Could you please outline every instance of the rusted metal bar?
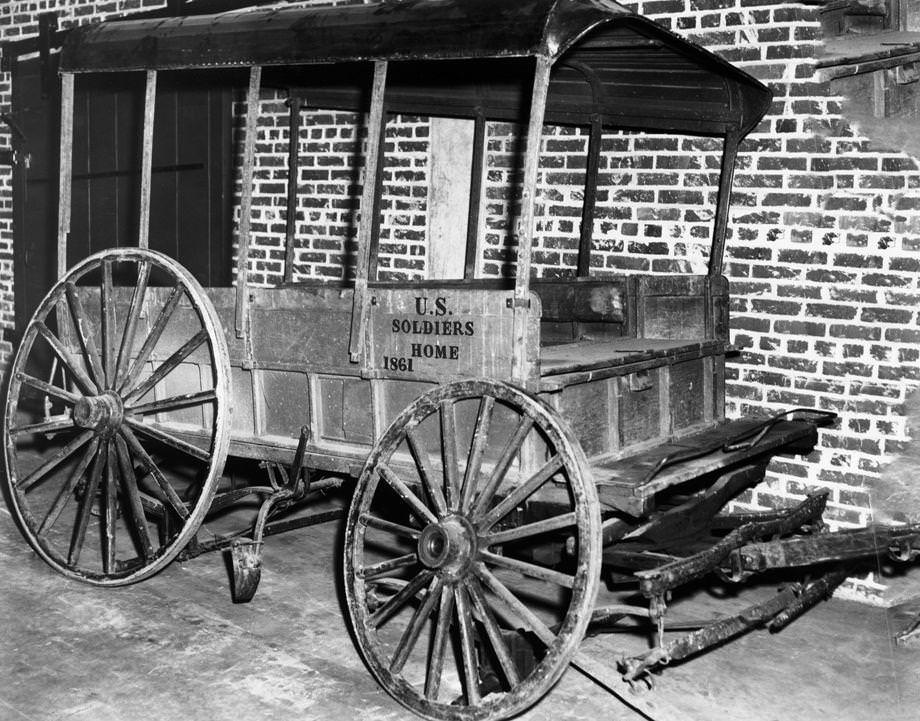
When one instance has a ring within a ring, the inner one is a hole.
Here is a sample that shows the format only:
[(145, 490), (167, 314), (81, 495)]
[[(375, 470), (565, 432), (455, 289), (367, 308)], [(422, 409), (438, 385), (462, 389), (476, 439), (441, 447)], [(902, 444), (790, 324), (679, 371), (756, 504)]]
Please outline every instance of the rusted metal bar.
[(150, 212), (153, 145), (153, 139), (155, 119), (155, 105), (157, 81), (157, 70), (147, 70), (146, 76), (143, 129), (140, 205), (138, 240), (138, 247), (146, 249), (149, 245)]
[(514, 305), (512, 351), (512, 379), (520, 383), (525, 382), (528, 374), (527, 343), (527, 321), (530, 311), (528, 304), (534, 226), (535, 200), (541, 140), (551, 65), (547, 58), (537, 57), (536, 62), (528, 128), (521, 201), (521, 215), (519, 224), (516, 279), (514, 291)]
[(293, 89), (287, 102), (289, 109), (288, 176), (286, 218), (284, 282), (290, 284), (293, 280), (294, 246), (296, 230), (297, 195), (299, 177), (300, 160), (299, 147), (299, 136), (301, 111), (305, 104), (305, 99)]
[(464, 280), (475, 279), (479, 256), (479, 227), (481, 215), (481, 208), (485, 146), (486, 119), (480, 108), (475, 118), (472, 154), (472, 159), (466, 245), (464, 268)]
[(63, 278), (67, 268), (67, 242), (70, 230), (71, 219), (72, 189), (71, 182), (73, 155), (74, 78), (73, 73), (63, 73), (61, 77), (60, 147), (59, 160), (59, 186), (57, 248), (57, 273), (59, 278)]
[(788, 534), (805, 524), (811, 523), (823, 513), (828, 497), (827, 490), (810, 496), (798, 506), (788, 512), (783, 518), (771, 521), (747, 524), (733, 531), (729, 535), (706, 550), (684, 559), (663, 565), (655, 569), (636, 572), (642, 593), (650, 598), (704, 576), (720, 567), (733, 551), (756, 539), (768, 536)]
[(787, 626), (806, 611), (821, 601), (829, 598), (835, 589), (846, 580), (849, 575), (847, 569), (841, 568), (825, 575), (807, 586), (795, 601), (774, 617), (767, 625), (771, 632), (777, 632)]
[(720, 181), (718, 190), (717, 203), (709, 265), (709, 276), (721, 276), (723, 268), (723, 262), (730, 206), (730, 199), (738, 148), (742, 135), (736, 131), (731, 131), (725, 135), (723, 146)]
[(627, 659), (624, 663), (624, 681), (635, 681), (656, 665), (683, 659), (742, 634), (767, 622), (795, 602), (801, 588), (796, 584), (784, 588), (766, 602), (750, 606), (738, 614), (710, 624), (638, 656)]
[(261, 67), (253, 66), (250, 71), (247, 99), (246, 122), (243, 153), (242, 184), (236, 283), (235, 328), (236, 338), (245, 338), (249, 332), (249, 318), (248, 307), (249, 303), (248, 280), (248, 254), (250, 241), (253, 173), (255, 139), (257, 134), (258, 105), (261, 82)]
[(349, 351), (351, 362), (360, 361), (366, 321), (366, 313), (365, 302), (367, 293), (368, 271), (370, 264), (371, 238), (373, 227), (373, 212), (380, 154), (382, 150), (382, 127), (384, 123), (384, 100), (387, 70), (387, 62), (378, 60), (375, 65), (368, 130), (368, 145), (366, 165), (366, 173), (361, 202), (361, 217), (358, 232), (358, 245), (355, 286), (352, 315)]

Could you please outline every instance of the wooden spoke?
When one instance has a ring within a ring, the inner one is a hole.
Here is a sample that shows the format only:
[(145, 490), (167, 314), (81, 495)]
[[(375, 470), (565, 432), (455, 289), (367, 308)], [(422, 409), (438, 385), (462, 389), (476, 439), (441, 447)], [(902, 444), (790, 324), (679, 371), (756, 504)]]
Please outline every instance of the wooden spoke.
[(469, 604), (465, 586), (459, 583), (454, 588), (454, 593), (460, 630), (460, 645), (463, 670), (464, 683), (467, 699), (467, 705), (473, 706), (479, 703), (481, 699), (480, 695), (475, 648), (475, 640), (471, 618)]
[(118, 353), (115, 375), (114, 384), (120, 391), (123, 387), (122, 381), (133, 346), (139, 320), (152, 266), (145, 259), (138, 262), (138, 275), (137, 280), (129, 307), (124, 331)]
[(481, 563), (476, 563), (473, 567), (475, 574), (481, 581), (497, 598), (504, 606), (510, 617), (515, 618), (526, 628), (536, 635), (546, 646), (551, 645), (556, 637), (550, 628), (542, 621)]
[(125, 422), (138, 432), (193, 457), (206, 462), (210, 460), (210, 453), (206, 450), (185, 441), (173, 435), (162, 430), (138, 421), (130, 417), (126, 417)]
[(441, 454), (446, 500), (449, 510), (454, 511), (459, 508), (460, 489), (458, 479), (458, 466), (457, 439), (455, 409), (453, 400), (443, 400), (439, 405), (439, 410), (441, 437)]
[(484, 450), (487, 444), (495, 401), (493, 396), (482, 396), (476, 423), (474, 428), (468, 462), (465, 470), (461, 494), (460, 508), (463, 513), (469, 512), (481, 467)]
[(83, 455), (67, 481), (62, 487), (41, 523), (38, 529), (38, 535), (43, 535), (53, 527), (73, 495), (74, 490), (79, 482), (83, 477), (98, 448), (99, 440), (95, 437), (87, 447)]
[(179, 517), (184, 520), (190, 515), (188, 510), (158, 466), (154, 462), (130, 428), (124, 425), (119, 430), (133, 454), (152, 476), (164, 495), (168, 504)]
[(471, 515), (475, 518), (479, 517), (489, 506), (495, 493), (505, 476), (509, 467), (518, 453), (525, 438), (532, 428), (534, 420), (527, 416), (523, 416), (520, 421), (514, 433), (507, 443), (499, 460), (496, 464), (489, 479), (477, 498)]
[(202, 329), (158, 367), (146, 380), (124, 395), (125, 400), (142, 397), (162, 380), (208, 339), (208, 330)]
[(434, 507), (438, 518), (447, 515), (447, 504), (441, 488), (436, 481), (429, 454), (418, 437), (416, 428), (411, 428), (406, 433), (407, 441), (422, 482)]
[(115, 569), (116, 543), (117, 496), (116, 487), (116, 458), (114, 444), (109, 440), (105, 445), (107, 458), (106, 463), (105, 481), (103, 497), (102, 534), (102, 555), (103, 572), (109, 574)]
[(43, 322), (37, 321), (35, 327), (38, 334), (42, 336), (57, 356), (64, 367), (84, 393), (90, 395), (96, 395), (100, 390), (84, 371), (79, 368), (75, 360), (60, 341)]
[(77, 288), (71, 280), (65, 283), (66, 296), (71, 316), (76, 333), (81, 345), (92, 378), (100, 391), (105, 390), (105, 377), (99, 353), (94, 340), (92, 324), (83, 307), (77, 292)]
[(523, 484), (517, 487), (487, 514), (480, 522), (480, 532), (486, 532), (499, 520), (512, 510), (520, 505), (562, 468), (563, 464), (561, 456), (557, 455), (551, 458), (541, 469)]
[(430, 581), (435, 574), (431, 571), (426, 570), (418, 574), (397, 593), (375, 611), (368, 620), (371, 628), (379, 628), (394, 615)]
[(16, 485), (21, 492), (26, 492), (80, 448), (88, 442), (94, 435), (93, 431), (86, 431), (73, 439), (56, 454), (29, 474), (26, 478), (20, 480)]
[(576, 525), (577, 521), (575, 511), (502, 531), (488, 534), (483, 537), (487, 546), (495, 545), (523, 539)]
[(516, 666), (511, 656), (500, 629), (490, 608), (483, 592), (475, 578), (467, 578), (465, 583), (474, 608), (485, 628), (487, 636), (508, 684), (509, 688), (515, 687), (520, 681)]
[(437, 699), (443, 668), (444, 658), (450, 635), (450, 629), (454, 600), (454, 594), (442, 591), (433, 641), (426, 674), (426, 680), (424, 693), (426, 698), (433, 701)]
[[(114, 443), (119, 463), (122, 485), (127, 503), (124, 509), (126, 518), (134, 532), (139, 546), (138, 550), (145, 559), (151, 558), (154, 553), (147, 526), (143, 500), (139, 490), (136, 476), (128, 448), (123, 438), (119, 435), (115, 437)], [(162, 504), (156, 503), (162, 510)]]
[(17, 373), (16, 378), (19, 382), (25, 384), (56, 398), (72, 405), (76, 403), (80, 398), (78, 395), (42, 380), (24, 373)]
[(74, 428), (74, 424), (72, 418), (63, 418), (17, 427), (10, 428), (10, 434), (16, 437), (28, 434), (36, 434), (53, 433)]
[(380, 464), (379, 471), (380, 476), (397, 494), (410, 508), (415, 515), (421, 520), (427, 524), (437, 522), (437, 519), (431, 511), (422, 502), (410, 488), (385, 464)]
[(538, 565), (486, 551), (480, 551), (479, 557), (493, 565), (516, 571), (524, 575), (554, 583), (571, 589), (574, 584), (574, 576), (558, 572)]
[(360, 520), (363, 524), (404, 537), (412, 539), (418, 539), (420, 535), (420, 531), (410, 527), (391, 522), (368, 513), (361, 514)]
[(442, 593), (443, 581), (440, 577), (435, 577), (431, 584), (423, 601), (417, 608), (402, 634), (392, 657), (389, 668), (391, 673), (399, 673), (402, 669), (412, 651), (425, 624)]
[(113, 388), (115, 379), (115, 339), (116, 333), (115, 302), (112, 275), (112, 259), (105, 259), (102, 264), (102, 280), (100, 291), (102, 314), (102, 338), (104, 375), (106, 388)]
[(152, 414), (200, 405), (217, 399), (217, 394), (213, 389), (156, 400), (134, 406), (127, 406), (125, 411), (138, 415)]
[(373, 580), (387, 575), (399, 570), (416, 565), (418, 562), (418, 556), (414, 552), (390, 559), (357, 570), (358, 575), (366, 580)]
[(86, 531), (91, 513), (93, 503), (100, 484), (106, 462), (104, 449), (97, 448), (89, 482), (79, 503), (76, 523), (74, 527), (68, 554), (68, 562), (72, 567), (77, 565), (84, 543)]
[(122, 379), (120, 372), (117, 377), (118, 389), (122, 392), (133, 385), (163, 333), (183, 294), (182, 286), (175, 286), (172, 290), (142, 346), (137, 357), (131, 365), (126, 376)]

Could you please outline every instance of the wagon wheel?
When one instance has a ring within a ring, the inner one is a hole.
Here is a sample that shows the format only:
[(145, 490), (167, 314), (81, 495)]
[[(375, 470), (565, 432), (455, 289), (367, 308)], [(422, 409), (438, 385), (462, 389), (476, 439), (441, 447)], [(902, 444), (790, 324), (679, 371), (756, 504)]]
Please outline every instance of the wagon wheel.
[[(444, 385), (418, 398), (396, 418), (372, 450), (359, 479), (349, 513), (345, 538), (345, 586), (351, 620), (360, 650), (372, 672), (389, 693), (413, 711), (435, 719), (495, 719), (514, 715), (537, 701), (562, 674), (585, 633), (595, 599), (601, 559), (599, 507), (579, 444), (552, 409), (527, 393), (503, 383), (477, 380)], [(576, 562), (564, 552), (565, 538), (573, 539)]]
[(229, 363), (225, 338), (215, 310), (197, 281), (175, 261), (157, 252), (135, 249), (112, 249), (93, 255), (69, 271), (48, 293), (28, 325), (11, 370), (3, 425), (7, 493), (23, 534), (40, 556), (63, 574), (97, 585), (121, 585), (147, 578), (167, 565), (194, 536), (210, 505), (223, 467), (229, 440)]

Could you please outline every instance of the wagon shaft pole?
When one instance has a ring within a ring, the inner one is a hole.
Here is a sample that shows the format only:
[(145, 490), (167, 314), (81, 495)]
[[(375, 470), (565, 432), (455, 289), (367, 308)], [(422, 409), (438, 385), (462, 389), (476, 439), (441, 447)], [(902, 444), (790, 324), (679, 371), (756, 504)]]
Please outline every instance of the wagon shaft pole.
[(735, 550), (756, 539), (776, 535), (785, 535), (793, 532), (805, 525), (812, 524), (820, 519), (827, 501), (827, 491), (810, 496), (779, 519), (749, 523), (733, 531), (723, 539), (711, 547), (692, 556), (669, 563), (652, 570), (640, 571), (635, 574), (639, 579), (640, 589), (646, 597), (651, 598), (700, 578), (720, 568)]

